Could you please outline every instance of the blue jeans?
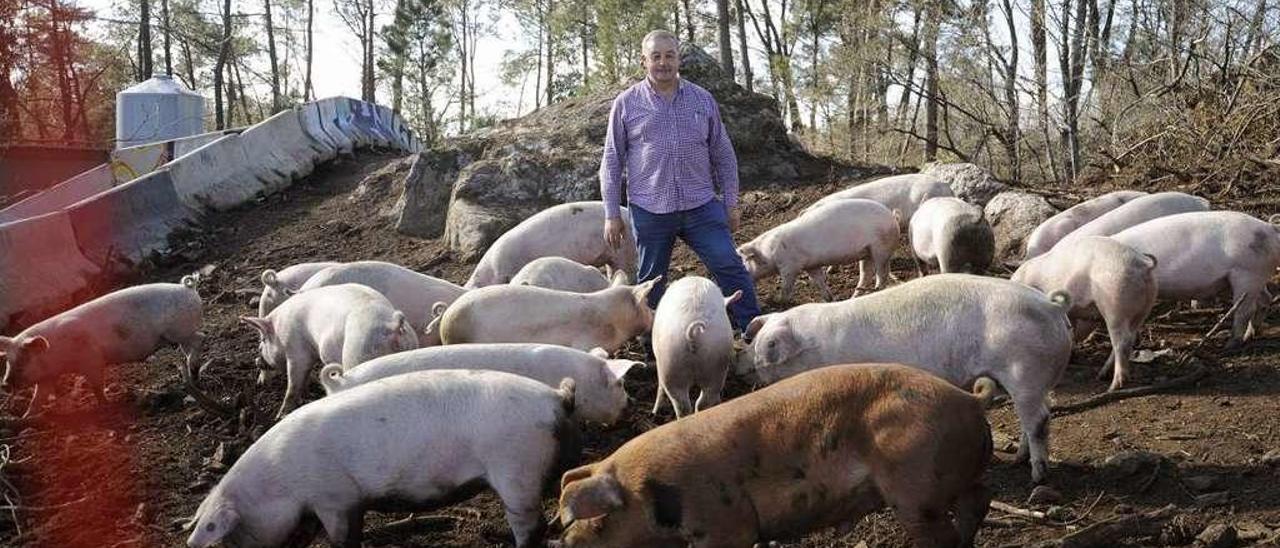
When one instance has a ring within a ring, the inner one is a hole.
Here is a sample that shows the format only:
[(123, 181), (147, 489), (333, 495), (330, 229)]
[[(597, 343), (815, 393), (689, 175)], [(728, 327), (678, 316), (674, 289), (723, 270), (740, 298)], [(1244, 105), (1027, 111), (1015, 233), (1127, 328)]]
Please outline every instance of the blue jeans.
[(668, 268), (677, 236), (689, 245), (712, 274), (723, 294), (730, 295), (737, 290), (742, 290), (744, 296), (728, 308), (729, 317), (734, 327), (742, 331), (760, 311), (753, 282), (735, 248), (729, 228), (726, 208), (720, 200), (712, 200), (696, 208), (664, 214), (651, 213), (633, 204), (628, 206), (632, 217), (632, 228), (637, 244), (639, 259), (638, 283), (660, 276), (664, 277), (647, 297), (650, 307), (655, 309), (666, 288)]

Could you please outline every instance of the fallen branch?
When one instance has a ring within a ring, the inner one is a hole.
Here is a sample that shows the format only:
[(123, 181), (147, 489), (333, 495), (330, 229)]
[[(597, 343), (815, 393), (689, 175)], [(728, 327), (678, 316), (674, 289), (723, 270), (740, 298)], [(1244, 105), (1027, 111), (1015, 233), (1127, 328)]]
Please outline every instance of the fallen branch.
[[(1051, 411), (1052, 416), (1061, 416), (1075, 413), (1116, 401), (1158, 393), (1193, 385), (1208, 375), (1210, 369), (1201, 365), (1192, 373), (1153, 385), (1105, 392), (1075, 403), (1053, 407)], [(1194, 356), (1216, 333), (1227, 319), (1232, 316), (1242, 302), (1245, 296), (1241, 296), (1218, 320), (1203, 337), (1188, 349), (1182, 352), (1175, 364), (1176, 368), (1188, 363)]]
[(1024, 509), (1013, 506), (993, 499), (990, 503), (990, 508), (1010, 515), (1042, 522), (1054, 522), (1043, 512)]
[(1122, 538), (1142, 537), (1158, 535), (1165, 526), (1165, 522), (1175, 515), (1177, 508), (1171, 504), (1160, 509), (1147, 513), (1126, 515), (1099, 522), (1064, 536), (1059, 539), (1039, 544), (1043, 548), (1091, 548), (1117, 545)]
[(230, 419), (238, 416), (237, 410), (218, 401), (207, 395), (188, 379), (183, 385), (185, 392), (194, 399), (197, 404), (203, 409), (220, 417)]
[(79, 504), (87, 501), (89, 497), (85, 496), (75, 500), (63, 503), (53, 505), (39, 506), (8, 505), (0, 506), (0, 511), (18, 511), (31, 512), (55, 510)]

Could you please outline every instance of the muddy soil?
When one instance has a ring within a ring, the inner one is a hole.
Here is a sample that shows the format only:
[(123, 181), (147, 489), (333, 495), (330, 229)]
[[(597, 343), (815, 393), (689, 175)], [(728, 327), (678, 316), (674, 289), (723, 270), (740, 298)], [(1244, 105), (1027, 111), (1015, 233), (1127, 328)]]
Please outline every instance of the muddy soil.
[[(211, 395), (246, 405), (248, 410), (233, 420), (212, 416), (183, 398), (177, 373), (178, 351), (162, 350), (145, 363), (120, 366), (109, 372), (108, 407), (99, 407), (79, 380), (64, 379), (53, 402), (33, 410), (34, 419), (0, 421), (0, 544), (49, 547), (176, 546), (186, 542), (181, 525), (228, 466), (267, 425), (284, 391), (279, 375), (265, 389), (254, 391), (256, 334), (236, 318), (255, 313), (260, 271), (305, 261), (377, 259), (394, 262), (462, 284), (473, 266), (455, 261), (442, 242), (396, 235), (376, 213), (379, 203), (350, 198), (358, 182), (382, 167), (397, 173), (408, 166), (395, 156), (364, 154), (326, 166), (286, 191), (217, 217), (182, 246), (181, 252), (135, 281), (175, 281), (184, 274), (202, 269), (210, 365), (201, 380)], [(1280, 334), (1270, 329), (1242, 351), (1225, 355), (1221, 333), (1179, 366), (1178, 357), (1205, 334), (1225, 309), (1220, 302), (1199, 309), (1161, 305), (1148, 323), (1139, 347), (1150, 351), (1172, 350), (1136, 367), (1131, 386), (1157, 383), (1207, 366), (1211, 374), (1189, 388), (1109, 404), (1052, 420), (1051, 486), (1059, 496), (1056, 501), (1029, 503), (1029, 468), (1009, 463), (1017, 436), (1016, 420), (1008, 404), (990, 411), (999, 461), (988, 473), (997, 501), (1050, 514), (1049, 519), (1027, 519), (993, 510), (978, 539), (982, 546), (1024, 546), (1058, 538), (1105, 520), (1175, 505), (1177, 517), (1161, 528), (1134, 537), (1114, 536), (1108, 546), (1188, 545), (1208, 524), (1232, 524), (1251, 543), (1280, 533)], [(370, 514), (366, 526), (366, 545), (459, 547), (511, 545), (497, 497), (483, 493), (472, 500), (428, 514)], [(648, 412), (657, 385), (651, 368), (630, 373), (626, 386), (636, 401), (622, 422), (611, 429), (588, 428), (585, 461), (600, 459), (631, 438), (673, 418), (669, 406), (655, 418)], [(818, 197), (846, 185), (847, 181), (800, 188), (753, 191), (742, 196), (744, 225), (735, 236), (740, 243), (790, 218)], [(907, 546), (909, 542), (886, 510), (845, 529), (816, 532), (784, 546)], [(1058, 405), (1081, 400), (1107, 389), (1093, 374), (1109, 350), (1103, 335), (1078, 348), (1055, 397)], [(672, 276), (706, 272), (683, 246), (675, 256)], [(839, 297), (851, 295), (857, 270), (844, 267), (829, 277)], [(1130, 452), (1151, 452), (1155, 458), (1129, 466), (1108, 464), (1108, 459)], [(776, 279), (759, 285), (766, 310), (779, 310)], [(894, 262), (894, 274), (905, 281), (916, 274), (902, 253)], [(818, 293), (802, 280), (796, 302), (816, 301)], [(751, 386), (731, 381), (726, 398), (744, 394)], [(9, 402), (20, 413), (28, 402), (25, 393)], [(634, 343), (623, 352), (632, 359), (645, 358)], [(554, 516), (554, 500), (545, 501), (547, 518)], [(1274, 209), (1274, 199), (1249, 205)], [(313, 383), (310, 398), (322, 395)]]

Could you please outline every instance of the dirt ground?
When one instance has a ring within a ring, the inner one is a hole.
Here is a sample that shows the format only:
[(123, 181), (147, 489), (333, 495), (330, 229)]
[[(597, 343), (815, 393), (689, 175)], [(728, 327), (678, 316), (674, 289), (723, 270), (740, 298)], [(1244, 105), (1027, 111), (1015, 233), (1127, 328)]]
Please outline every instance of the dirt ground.
[[(251, 409), (236, 419), (218, 419), (184, 400), (177, 374), (178, 351), (163, 350), (146, 362), (113, 368), (107, 392), (113, 404), (101, 409), (78, 380), (63, 380), (58, 398), (26, 421), (0, 420), (0, 545), (59, 547), (174, 546), (186, 542), (182, 524), (229, 465), (266, 426), (284, 391), (279, 375), (263, 390), (254, 392), (256, 334), (236, 320), (255, 311), (261, 270), (314, 260), (383, 259), (461, 284), (472, 268), (453, 259), (440, 241), (409, 238), (390, 231), (369, 202), (353, 201), (348, 195), (365, 176), (397, 161), (396, 157), (363, 152), (359, 158), (328, 165), (287, 191), (212, 220), (176, 256), (136, 281), (176, 281), (181, 275), (202, 269), (210, 365), (201, 379), (207, 392), (228, 401), (237, 399)], [(1176, 358), (1203, 336), (1224, 310), (1213, 303), (1199, 309), (1162, 305), (1150, 318), (1139, 348), (1172, 351), (1136, 365), (1131, 387), (1160, 382), (1207, 366), (1211, 374), (1189, 388), (1112, 403), (1052, 420), (1050, 484), (1058, 500), (1032, 503), (1028, 467), (1009, 464), (1018, 427), (1008, 404), (988, 413), (996, 434), (997, 462), (987, 474), (997, 500), (1019, 508), (1048, 513), (1048, 517), (1024, 518), (993, 510), (978, 540), (983, 547), (1025, 546), (1053, 540), (1097, 524), (1174, 505), (1172, 520), (1145, 520), (1104, 536), (1099, 546), (1189, 545), (1210, 524), (1228, 524), (1237, 531), (1238, 544), (1275, 544), (1280, 525), (1280, 333), (1269, 329), (1242, 351), (1228, 355), (1219, 351), (1226, 338), (1220, 333), (1181, 367)], [(366, 527), (366, 544), (376, 546), (476, 546), (511, 545), (499, 502), (489, 493), (430, 514), (370, 514)], [(629, 439), (673, 418), (669, 406), (656, 418), (648, 412), (656, 387), (653, 369), (632, 371), (626, 385), (636, 401), (623, 421), (611, 429), (587, 428), (584, 462), (600, 459)], [(848, 182), (745, 193), (740, 243), (791, 217), (816, 198)], [(909, 543), (888, 512), (880, 512), (844, 530), (818, 531), (784, 546), (905, 546)], [(1104, 336), (1078, 348), (1054, 402), (1059, 405), (1078, 401), (1106, 390), (1093, 374), (1109, 350)], [(846, 267), (830, 277), (840, 297), (850, 295), (857, 272)], [(703, 269), (684, 247), (675, 255), (673, 277)], [(778, 310), (776, 279), (759, 286), (767, 310)], [(915, 276), (908, 260), (897, 258), (893, 270), (902, 280)], [(816, 292), (802, 280), (797, 302), (816, 301)], [(748, 392), (751, 386), (731, 381), (726, 398)], [(11, 403), (21, 412), (28, 400), (24, 394)], [(554, 500), (546, 499), (546, 517), (554, 517)], [(634, 343), (624, 354), (643, 360)], [(1275, 201), (1264, 200), (1251, 205), (1274, 208)], [(313, 383), (311, 397), (322, 395)]]

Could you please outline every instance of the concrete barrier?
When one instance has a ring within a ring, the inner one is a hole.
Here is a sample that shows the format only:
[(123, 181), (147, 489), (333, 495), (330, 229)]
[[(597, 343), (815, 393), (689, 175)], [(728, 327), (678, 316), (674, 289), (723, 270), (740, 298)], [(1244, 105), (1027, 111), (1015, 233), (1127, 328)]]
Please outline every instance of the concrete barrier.
[(298, 117), (303, 130), (310, 139), (318, 144), (319, 153), (317, 163), (329, 161), (336, 157), (338, 153), (338, 146), (323, 129), (322, 116), (317, 103), (308, 103), (298, 107)]
[(117, 184), (127, 182), (149, 173), (172, 159), (172, 143), (168, 141), (158, 142), (118, 149), (111, 152), (110, 157), (110, 164), (113, 177)]
[(99, 268), (84, 257), (78, 249), (72, 226), (67, 213), (57, 212), (0, 225), (0, 331), (9, 333), (11, 327), (24, 327), (67, 308), (76, 298), (86, 296), (93, 280), (100, 274)]
[(241, 143), (249, 160), (260, 180), (273, 190), (278, 190), (289, 186), (292, 181), (310, 174), (322, 149), (307, 137), (294, 110), (284, 110), (241, 133)]
[(359, 104), (360, 102), (356, 100), (347, 98), (343, 98), (335, 103), (337, 124), (340, 130), (351, 138), (356, 148), (375, 146), (375, 142), (372, 136), (357, 125), (355, 121), (355, 114), (353, 111), (353, 103)]
[(317, 101), (315, 103), (320, 112), (322, 128), (333, 141), (337, 147), (339, 154), (351, 154), (356, 145), (352, 138), (340, 128), (338, 121), (338, 102), (345, 103), (346, 98), (329, 98)]
[(395, 120), (397, 117), (390, 108), (380, 105), (373, 104), (372, 107), (376, 116), (377, 123), (377, 127), (387, 138), (390, 146), (394, 148), (407, 149), (398, 132), (395, 128)]
[(377, 128), (376, 116), (369, 104), (359, 100), (349, 99), (350, 125), (353, 130), (361, 133), (368, 146), (387, 148), (389, 144), (386, 139)]
[(0, 211), (0, 223), (8, 223), (57, 211), (86, 198), (109, 189), (114, 185), (114, 181), (110, 164), (102, 164), (92, 169), (47, 189), (42, 192), (14, 204)]
[(230, 133), (239, 131), (233, 130), (223, 130), (179, 139), (172, 141), (171, 159), (175, 159), (189, 153)]
[(164, 168), (169, 171), (173, 186), (180, 200), (185, 206), (202, 211), (226, 210), (245, 202), (268, 190), (259, 179), (246, 155), (239, 135), (227, 135), (173, 161)]
[(131, 266), (139, 263), (154, 252), (163, 252), (169, 248), (169, 239), (175, 230), (195, 225), (199, 218), (198, 213), (185, 205), (179, 198), (168, 170), (161, 169), (71, 206), (66, 212), (75, 234), (75, 241), (82, 255), (91, 262), (109, 271), (114, 271), (121, 262)]

